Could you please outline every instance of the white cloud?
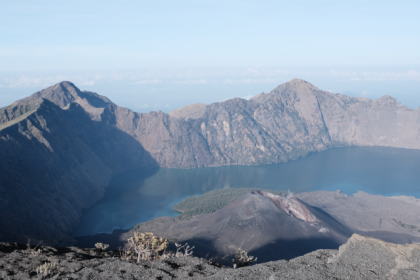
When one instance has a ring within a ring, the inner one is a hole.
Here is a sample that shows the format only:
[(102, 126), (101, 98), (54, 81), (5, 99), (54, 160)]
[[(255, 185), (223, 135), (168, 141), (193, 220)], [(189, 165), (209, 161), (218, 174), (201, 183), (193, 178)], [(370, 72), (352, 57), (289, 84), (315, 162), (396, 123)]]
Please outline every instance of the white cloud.
[(152, 107), (151, 105), (147, 104), (139, 104), (135, 103), (134, 107), (137, 108), (142, 109), (146, 109)]
[(95, 83), (95, 81), (91, 80), (89, 81), (85, 81), (79, 84), (82, 85), (93, 86)]
[(136, 84), (155, 84), (162, 83), (162, 81), (160, 80), (155, 79), (153, 80), (141, 80), (134, 83)]
[(208, 81), (204, 79), (199, 79), (201, 80), (182, 80), (172, 81), (173, 84), (207, 84), (208, 82)]
[(253, 95), (248, 95), (240, 98), (244, 99), (249, 100), (255, 96)]
[(309, 80), (313, 77), (318, 77), (339, 79), (342, 81), (370, 81), (374, 82), (393, 81), (420, 81), (420, 71), (415, 70), (399, 71), (363, 71), (327, 69), (325, 70), (293, 70), (269, 68), (228, 68), (225, 69), (153, 69), (126, 71), (109, 71), (90, 73), (52, 75), (48, 76), (44, 75), (29, 75), (27, 74), (16, 77), (11, 77), (4, 73), (0, 78), (0, 86), (4, 88), (44, 88), (65, 80), (74, 82), (78, 86), (92, 86), (99, 84), (118, 82), (128, 84), (137, 84), (141, 85), (154, 84), (204, 85), (209, 84), (279, 84), (293, 77), (304, 77)]
[(330, 71), (331, 76), (336, 77), (343, 77), (348, 78), (352, 81), (374, 81), (378, 82), (389, 81), (420, 81), (420, 71), (411, 70), (403, 72), (390, 72), (368, 71), (355, 72), (345, 71)]
[(277, 79), (270, 78), (260, 79), (256, 79), (248, 78), (246, 79), (228, 79), (223, 81), (224, 84), (258, 84), (273, 83), (277, 81)]

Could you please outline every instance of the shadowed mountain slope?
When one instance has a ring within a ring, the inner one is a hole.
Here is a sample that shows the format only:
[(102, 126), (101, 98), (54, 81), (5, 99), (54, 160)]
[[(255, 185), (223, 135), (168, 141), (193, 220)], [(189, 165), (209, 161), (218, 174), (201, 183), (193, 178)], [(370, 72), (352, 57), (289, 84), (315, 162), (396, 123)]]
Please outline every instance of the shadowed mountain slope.
[(77, 224), (82, 211), (100, 199), (111, 177), (118, 173), (141, 167), (152, 167), (153, 160), (137, 141), (122, 131), (99, 122), (92, 121), (80, 105), (72, 102), (65, 111), (46, 99), (39, 99), (34, 101), (38, 107), (22, 119), (15, 119), (14, 123), (0, 130), (0, 240), (7, 240), (25, 243), (28, 238), (41, 239), (50, 244), (68, 244), (74, 241), (69, 235)]

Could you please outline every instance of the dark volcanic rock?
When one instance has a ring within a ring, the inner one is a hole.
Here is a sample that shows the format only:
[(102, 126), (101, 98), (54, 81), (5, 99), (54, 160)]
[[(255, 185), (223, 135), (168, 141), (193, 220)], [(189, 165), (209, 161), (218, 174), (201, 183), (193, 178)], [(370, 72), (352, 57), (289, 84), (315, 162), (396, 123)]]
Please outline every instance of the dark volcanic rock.
[(390, 242), (400, 244), (420, 242), (420, 225), (419, 221), (420, 211), (420, 204), (416, 204), (416, 200), (412, 198), (402, 196), (395, 198), (369, 194), (365, 192), (361, 191), (349, 196), (339, 191), (334, 192), (322, 191), (296, 194), (296, 197), (315, 207), (320, 208), (342, 223), (356, 232)]
[(55, 269), (45, 278), (58, 279), (198, 279), (360, 279), (417, 279), (420, 268), (420, 246), (416, 244), (398, 245), (354, 234), (348, 241), (337, 250), (319, 250), (294, 259), (270, 262), (236, 269), (221, 266), (205, 259), (190, 257), (171, 258), (166, 260), (133, 262), (120, 260), (117, 252), (101, 252), (93, 249), (41, 247), (42, 252), (37, 256), (27, 252), (25, 246), (16, 244), (0, 243), (0, 279), (42, 279), (42, 275), (37, 275), (36, 268), (46, 262), (55, 264)]
[[(211, 214), (195, 216), (192, 220), (184, 221), (168, 217), (158, 218), (152, 221), (139, 224), (133, 230), (141, 232), (152, 232), (157, 235), (182, 243), (186, 242), (196, 247), (195, 252), (198, 256), (215, 255), (231, 255), (239, 249), (245, 250), (254, 256), (258, 257), (258, 262), (263, 262), (281, 259), (288, 259), (299, 256), (318, 249), (336, 249), (340, 245), (346, 242), (353, 232), (322, 211), (316, 209), (297, 199), (292, 197), (285, 198), (260, 191), (245, 195), (221, 209)], [(132, 231), (122, 235), (120, 240), (125, 240), (132, 235)]]

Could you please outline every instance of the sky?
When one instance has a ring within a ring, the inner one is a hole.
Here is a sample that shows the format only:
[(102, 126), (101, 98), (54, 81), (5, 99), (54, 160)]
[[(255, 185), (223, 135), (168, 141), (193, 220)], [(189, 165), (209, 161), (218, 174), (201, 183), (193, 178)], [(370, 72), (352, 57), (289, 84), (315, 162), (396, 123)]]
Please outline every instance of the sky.
[(353, 96), (361, 96), (376, 99), (386, 94), (393, 96), (410, 108), (417, 109), (420, 105), (420, 16), (420, 1), (246, 1), (201, 1), (197, 0), (155, 1), (27, 1), (0, 1), (0, 107), (8, 105), (15, 101), (63, 80), (73, 81), (80, 89), (94, 91), (108, 97), (117, 104), (141, 112), (161, 110), (166, 112), (193, 103), (209, 103), (223, 101), (234, 97), (249, 98), (262, 92), (268, 92), (277, 86), (294, 78), (305, 79), (321, 89)]

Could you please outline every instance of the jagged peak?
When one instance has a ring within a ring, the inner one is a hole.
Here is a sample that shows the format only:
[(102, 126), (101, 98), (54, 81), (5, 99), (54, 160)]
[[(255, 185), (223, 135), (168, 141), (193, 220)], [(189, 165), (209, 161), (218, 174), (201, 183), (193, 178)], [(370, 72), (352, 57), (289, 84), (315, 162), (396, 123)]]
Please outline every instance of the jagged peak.
[(385, 95), (380, 98), (375, 100), (374, 102), (378, 104), (387, 105), (396, 106), (404, 108), (407, 110), (413, 110), (411, 109), (410, 109), (404, 105), (396, 99), (394, 97), (387, 95)]
[(313, 90), (319, 90), (319, 88), (318, 88), (312, 84), (304, 80), (296, 78), (295, 78), (288, 82), (282, 85), (294, 86), (292, 87), (303, 88), (307, 88)]
[(264, 102), (271, 98), (271, 97), (280, 95), (288, 92), (297, 93), (303, 93), (308, 92), (319, 91), (321, 90), (312, 84), (304, 80), (295, 78), (289, 81), (278, 86), (270, 92), (268, 93), (262, 93), (251, 99), (258, 102)]
[(69, 81), (62, 81), (43, 90), (47, 90), (52, 89), (52, 90), (57, 89), (64, 89), (70, 92), (75, 92), (73, 93), (77, 94), (82, 91), (73, 83)]
[(377, 100), (391, 100), (396, 101), (398, 100), (393, 97), (389, 95), (385, 95), (381, 97)]
[(79, 103), (83, 107), (87, 110), (91, 110), (90, 106), (91, 107), (96, 108), (104, 108), (112, 103), (109, 99), (103, 96), (97, 94), (93, 92), (86, 91), (82, 91), (71, 82), (69, 81), (63, 81), (61, 82), (39, 91), (35, 93), (30, 96), (16, 102), (11, 105), (21, 104), (25, 103), (41, 98), (47, 99), (62, 108), (66, 107), (69, 104), (75, 102)]

